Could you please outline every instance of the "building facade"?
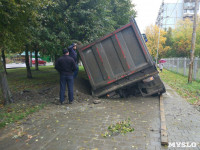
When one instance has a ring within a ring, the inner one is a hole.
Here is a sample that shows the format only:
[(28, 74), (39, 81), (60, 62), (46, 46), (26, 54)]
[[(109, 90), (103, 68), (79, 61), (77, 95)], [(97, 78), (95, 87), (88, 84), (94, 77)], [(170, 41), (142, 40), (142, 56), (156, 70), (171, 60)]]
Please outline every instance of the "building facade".
[[(194, 16), (195, 4), (195, 0), (184, 0), (183, 7), (183, 11), (184, 9), (183, 14), (183, 19), (189, 18), (189, 19), (193, 21), (194, 20)], [(199, 15), (200, 13), (199, 9), (200, 3), (200, 1), (197, 9)]]
[[(195, 0), (179, 0), (175, 3), (164, 3), (164, 0), (162, 3), (160, 7), (156, 22), (156, 26), (157, 25), (164, 29), (168, 29), (170, 26), (172, 29), (176, 27), (175, 26), (177, 22), (177, 21), (187, 19), (185, 18), (189, 18), (192, 22), (193, 21), (195, 6)], [(200, 3), (199, 2), (198, 9), (198, 14), (200, 14), (199, 7)]]

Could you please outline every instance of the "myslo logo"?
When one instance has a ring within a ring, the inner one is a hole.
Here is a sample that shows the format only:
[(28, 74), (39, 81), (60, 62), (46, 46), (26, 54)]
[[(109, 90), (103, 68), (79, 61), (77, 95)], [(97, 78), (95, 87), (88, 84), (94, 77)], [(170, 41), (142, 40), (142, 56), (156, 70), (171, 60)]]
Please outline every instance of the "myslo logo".
[(194, 142), (169, 142), (168, 148), (169, 147), (195, 147), (198, 145)]

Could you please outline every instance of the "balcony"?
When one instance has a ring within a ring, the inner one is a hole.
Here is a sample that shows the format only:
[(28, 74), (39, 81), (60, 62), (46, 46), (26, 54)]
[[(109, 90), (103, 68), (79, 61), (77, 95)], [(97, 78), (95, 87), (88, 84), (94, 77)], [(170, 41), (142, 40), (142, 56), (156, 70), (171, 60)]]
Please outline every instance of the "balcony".
[(195, 14), (193, 13), (185, 13), (184, 12), (183, 17), (188, 16), (193, 16)]
[(195, 2), (195, 0), (184, 0), (184, 3), (191, 2)]
[(194, 10), (195, 8), (195, 6), (184, 6), (184, 10)]
[(194, 21), (194, 20), (193, 16), (186, 16), (182, 18), (184, 19), (182, 20), (189, 19), (192, 21)]

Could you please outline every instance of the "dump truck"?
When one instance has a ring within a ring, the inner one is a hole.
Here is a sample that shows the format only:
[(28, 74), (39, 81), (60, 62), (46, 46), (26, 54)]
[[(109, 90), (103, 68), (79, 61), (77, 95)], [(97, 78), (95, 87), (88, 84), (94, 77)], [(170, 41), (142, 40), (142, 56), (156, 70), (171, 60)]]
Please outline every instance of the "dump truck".
[(93, 42), (80, 48), (79, 53), (90, 83), (92, 88), (92, 95), (97, 97), (106, 96), (112, 96), (117, 94), (121, 97), (127, 97), (128, 95), (132, 95), (140, 93), (143, 96), (156, 95), (161, 94), (165, 92), (165, 88), (163, 83), (160, 78), (156, 65), (151, 56), (147, 48), (144, 40), (142, 35), (139, 30), (134, 18), (130, 19), (130, 23)]

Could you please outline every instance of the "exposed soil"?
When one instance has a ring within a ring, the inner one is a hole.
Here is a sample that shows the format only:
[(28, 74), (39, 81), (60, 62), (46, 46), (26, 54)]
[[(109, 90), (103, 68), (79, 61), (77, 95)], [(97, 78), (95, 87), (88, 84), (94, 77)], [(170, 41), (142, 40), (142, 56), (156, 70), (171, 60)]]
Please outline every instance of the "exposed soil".
[[(56, 84), (56, 85), (49, 87), (37, 90), (25, 90), (21, 92), (19, 92), (13, 93), (13, 97), (15, 101), (15, 102), (24, 101), (34, 103), (46, 103), (59, 104), (59, 89), (60, 91), (59, 83)], [(74, 80), (74, 99), (75, 101), (80, 103), (85, 102), (92, 103), (94, 98), (91, 94), (91, 87), (89, 81), (85, 79), (81, 78), (78, 78)], [(66, 97), (65, 100), (68, 101), (67, 87), (66, 89), (66, 94), (65, 92)]]

